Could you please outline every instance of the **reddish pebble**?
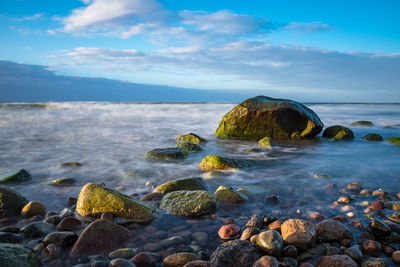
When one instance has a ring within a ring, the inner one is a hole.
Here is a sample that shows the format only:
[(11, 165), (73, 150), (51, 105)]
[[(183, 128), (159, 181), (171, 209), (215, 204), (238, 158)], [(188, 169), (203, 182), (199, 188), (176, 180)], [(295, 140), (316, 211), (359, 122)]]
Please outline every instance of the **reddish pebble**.
[(77, 203), (77, 199), (73, 197), (68, 197), (66, 200), (67, 206), (71, 207), (72, 206), (76, 204)]
[(326, 217), (319, 213), (312, 213), (310, 214), (309, 214), (308, 218), (313, 221), (315, 221), (324, 220), (325, 218)]
[(138, 254), (137, 255), (129, 260), (137, 266), (144, 267), (156, 267), (156, 263), (153, 259), (148, 253), (143, 252)]
[(112, 223), (114, 223), (114, 218), (113, 214), (108, 212), (104, 212), (101, 216), (101, 220), (102, 219), (106, 220)]
[(342, 215), (338, 215), (340, 216), (336, 216), (330, 219), (337, 221), (342, 222), (344, 222), (348, 220), (346, 216)]
[(18, 233), (20, 230), (20, 228), (18, 226), (10, 226), (2, 228), (1, 227), (0, 232)]
[(235, 222), (236, 221), (232, 218), (225, 218), (224, 221), (225, 224), (234, 224)]
[(281, 220), (277, 220), (273, 222), (268, 225), (268, 229), (271, 230), (275, 230), (279, 232), (281, 232), (281, 226), (283, 223)]
[(236, 237), (240, 234), (240, 228), (238, 225), (234, 224), (227, 224), (229, 225), (224, 225), (219, 229), (218, 234), (221, 239), (232, 239)]
[(147, 226), (145, 229), (145, 231), (149, 233), (153, 233), (158, 231), (158, 228), (154, 226)]
[(277, 267), (279, 266), (278, 262), (276, 258), (272, 256), (263, 256), (253, 264), (253, 267)]
[(76, 229), (82, 227), (82, 222), (78, 219), (74, 217), (67, 217), (63, 219), (62, 219), (60, 223), (58, 224), (57, 229), (57, 230), (62, 231), (64, 231)]
[(362, 243), (362, 251), (367, 254), (371, 256), (379, 256), (381, 252), (381, 245), (377, 242), (373, 240), (367, 240)]
[(345, 247), (350, 247), (352, 242), (352, 240), (350, 239), (342, 239), (340, 242), (341, 245)]
[(385, 204), (384, 202), (379, 200), (380, 201), (377, 201), (373, 202), (369, 207), (368, 205), (368, 209), (372, 209), (377, 210), (385, 209)]

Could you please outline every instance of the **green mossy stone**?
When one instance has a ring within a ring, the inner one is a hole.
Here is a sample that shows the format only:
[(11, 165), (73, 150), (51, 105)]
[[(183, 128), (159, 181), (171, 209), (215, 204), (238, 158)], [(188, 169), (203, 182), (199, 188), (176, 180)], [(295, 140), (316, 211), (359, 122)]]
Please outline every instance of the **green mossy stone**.
[(159, 192), (165, 194), (169, 193), (170, 192), (182, 190), (202, 190), (207, 191), (208, 187), (203, 178), (199, 177), (194, 177), (190, 178), (180, 179), (168, 182), (161, 185), (154, 189), (154, 192)]
[(194, 191), (176, 191), (166, 194), (163, 198), (160, 205), (161, 209), (169, 212), (174, 215), (188, 217), (196, 217), (204, 215), (213, 214), (216, 210), (216, 201), (214, 197), (209, 193), (205, 191), (199, 190)]
[(0, 267), (15, 267), (19, 266), (24, 267), (39, 267), (43, 266), (43, 265), (37, 256), (30, 250), (22, 245), (6, 243), (0, 243)]
[(232, 189), (224, 186), (219, 186), (215, 192), (214, 195), (214, 196), (218, 203), (219, 202), (226, 204), (232, 204), (241, 203), (247, 201), (248, 199), (246, 196), (238, 192), (233, 191)]
[(400, 137), (396, 137), (392, 138), (389, 138), (386, 140), (387, 142), (395, 145), (399, 145), (400, 147)]
[(332, 140), (332, 141), (337, 140), (350, 140), (354, 139), (354, 135), (352, 131), (348, 128), (343, 126), (338, 125), (334, 125), (329, 127), (324, 130), (323, 135), (324, 138), (328, 138)]
[(177, 144), (176, 148), (177, 147), (182, 149), (186, 152), (193, 152), (202, 151), (203, 149), (198, 145), (193, 143), (187, 142), (184, 142)]
[(254, 197), (252, 196), (262, 195), (268, 193), (269, 190), (268, 189), (261, 186), (253, 185), (245, 185), (238, 188), (237, 191), (238, 192), (248, 197)]
[(323, 125), (317, 114), (303, 104), (291, 100), (283, 99), (278, 99), (262, 96), (258, 96), (246, 100), (235, 107), (222, 118), (216, 131), (216, 137), (221, 138), (252, 140), (258, 140), (267, 136), (276, 140), (287, 139), (298, 139), (312, 137), (321, 132)]
[(0, 184), (5, 184), (20, 183), (28, 181), (32, 179), (30, 173), (23, 169), (20, 169), (18, 170), (6, 173), (0, 175)]
[(156, 160), (167, 160), (182, 159), (186, 156), (186, 152), (181, 148), (176, 147), (172, 148), (167, 148), (155, 149), (147, 152), (144, 157), (149, 159)]
[(189, 134), (181, 135), (177, 136), (176, 139), (177, 142), (187, 142), (197, 144), (205, 143), (206, 141), (205, 139), (193, 133), (187, 133)]
[(0, 187), (0, 218), (4, 218), (9, 217), (16, 215), (19, 215), (22, 209), (28, 202), (28, 200), (16, 191), (12, 189), (3, 187)]
[(76, 211), (80, 216), (86, 216), (99, 217), (102, 213), (107, 212), (111, 213), (116, 217), (122, 218), (130, 221), (141, 222), (151, 222), (159, 213), (158, 209), (150, 205), (137, 200), (135, 200), (115, 190), (93, 183), (87, 183), (82, 189), (77, 200)]
[(255, 162), (250, 160), (240, 159), (227, 158), (214, 155), (208, 155), (200, 162), (199, 166), (202, 171), (224, 170), (234, 170), (251, 167), (251, 166), (255, 165)]
[(76, 181), (76, 179), (72, 178), (59, 178), (61, 179), (56, 179), (52, 180), (50, 184), (48, 185), (59, 186), (66, 186), (74, 184)]
[(271, 138), (269, 137), (265, 137), (258, 142), (258, 146), (263, 148), (270, 149), (273, 147), (277, 146), (276, 142)]
[(367, 140), (368, 141), (383, 141), (383, 139), (381, 135), (373, 133), (369, 134), (368, 134), (363, 137), (363, 139)]
[(368, 121), (357, 121), (352, 123), (351, 122), (350, 126), (355, 126), (370, 127), (375, 125), (372, 122)]

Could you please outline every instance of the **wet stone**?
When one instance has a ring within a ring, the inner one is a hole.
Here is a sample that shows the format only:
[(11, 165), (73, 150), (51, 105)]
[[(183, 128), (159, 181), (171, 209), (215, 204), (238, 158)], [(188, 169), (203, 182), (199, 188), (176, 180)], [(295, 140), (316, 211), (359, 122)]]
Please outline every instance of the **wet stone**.
[(371, 256), (379, 256), (381, 252), (381, 245), (377, 242), (373, 240), (367, 240), (362, 243), (362, 251), (367, 254)]
[(362, 189), (362, 185), (358, 182), (354, 182), (352, 183), (347, 185), (346, 188), (351, 191), (358, 192), (360, 192)]
[(109, 267), (135, 267), (135, 266), (131, 261), (121, 258), (118, 258), (111, 260), (108, 266)]
[(279, 232), (281, 232), (281, 227), (283, 223), (281, 220), (276, 220), (272, 222), (268, 225), (268, 229), (271, 230), (275, 230)]
[(38, 215), (44, 215), (45, 213), (46, 207), (41, 203), (36, 201), (32, 201), (30, 202), (24, 206), (21, 212), (21, 215), (25, 217), (30, 217)]
[(221, 239), (231, 239), (235, 238), (239, 235), (241, 230), (239, 226), (235, 224), (227, 224), (229, 225), (224, 225), (218, 230), (218, 234)]
[(353, 239), (353, 235), (351, 231), (344, 225), (341, 223), (337, 221), (331, 220), (324, 220), (316, 225), (316, 231), (318, 236), (322, 237), (325, 241), (329, 242), (334, 241), (338, 241), (342, 239)]
[(207, 233), (203, 232), (194, 232), (192, 235), (193, 240), (194, 240), (201, 246), (206, 246), (208, 242), (208, 237)]
[(53, 232), (49, 234), (44, 238), (43, 243), (48, 244), (53, 244), (58, 247), (63, 247), (63, 248), (72, 246), (78, 238), (77, 234), (73, 232)]
[(201, 260), (194, 260), (196, 261), (192, 261), (184, 265), (184, 267), (212, 267), (210, 262), (205, 261)]
[(128, 248), (123, 248), (112, 251), (108, 254), (108, 258), (113, 259), (122, 258), (126, 259), (130, 259), (131, 258), (137, 254), (137, 250), (136, 249)]
[(364, 260), (361, 265), (363, 267), (386, 267), (387, 265), (383, 258), (375, 258), (371, 257)]
[(41, 237), (45, 236), (53, 231), (54, 228), (53, 225), (43, 222), (35, 222), (31, 223), (21, 229), (21, 233), (27, 238), (34, 238)]
[(160, 245), (165, 248), (167, 248), (176, 245), (180, 244), (185, 243), (185, 241), (183, 237), (179, 236), (175, 236), (173, 237), (159, 241), (159, 245)]
[(377, 201), (373, 202), (370, 206), (368, 206), (369, 209), (373, 209), (378, 210), (385, 209), (385, 203), (382, 201)]
[(51, 215), (53, 216), (46, 217), (44, 220), (45, 223), (53, 224), (54, 225), (58, 225), (62, 219), (61, 218), (59, 215)]
[(400, 250), (396, 251), (394, 251), (392, 255), (392, 259), (395, 263), (400, 264)]
[(246, 223), (246, 227), (251, 227), (262, 228), (263, 222), (262, 218), (261, 217), (257, 215), (253, 215), (250, 220)]
[(63, 219), (62, 219), (60, 223), (57, 225), (57, 229), (60, 231), (64, 231), (78, 229), (82, 227), (82, 222), (78, 219), (74, 217), (67, 217)]
[(363, 255), (360, 249), (356, 247), (351, 247), (345, 250), (345, 254), (349, 256), (355, 261), (359, 263), (363, 260)]
[(142, 201), (151, 201), (155, 202), (157, 201), (161, 201), (162, 197), (163, 199), (164, 194), (160, 192), (153, 192), (148, 194), (147, 194), (142, 197), (141, 200)]
[(260, 248), (263, 251), (267, 254), (270, 255), (278, 257), (281, 255), (283, 248), (283, 241), (281, 236), (277, 231), (273, 230), (267, 230), (269, 231), (262, 232), (257, 236), (256, 243)]
[(298, 254), (298, 251), (296, 247), (292, 245), (287, 245), (289, 246), (285, 246), (283, 250), (283, 256), (288, 257), (296, 258)]
[(254, 263), (252, 267), (278, 267), (279, 265), (279, 264), (276, 258), (272, 256), (263, 256)]
[(138, 254), (137, 255), (130, 259), (130, 261), (139, 267), (141, 266), (146, 267), (156, 267), (156, 261), (151, 257), (149, 253), (143, 252)]
[(4, 227), (0, 229), (0, 232), (14, 233), (18, 233), (20, 230), (21, 229), (17, 226), (6, 226), (8, 227)]
[(313, 245), (315, 241), (316, 233), (315, 226), (310, 222), (299, 219), (289, 219), (282, 224), (281, 229), (283, 241), (287, 244), (291, 244), (299, 248), (305, 248), (309, 245)]
[(352, 198), (349, 196), (341, 196), (340, 198), (339, 196), (338, 203), (343, 203), (341, 204), (345, 203), (343, 204), (348, 204), (352, 202)]
[(259, 232), (259, 228), (253, 227), (249, 227), (245, 229), (242, 233), (240, 239), (243, 240), (250, 240), (250, 238), (254, 235), (258, 234)]
[(187, 253), (181, 252), (182, 253), (177, 253), (170, 255), (163, 260), (163, 266), (166, 267), (182, 267), (189, 262), (197, 260), (201, 260), (200, 259), (196, 254), (191, 253)]
[(318, 260), (317, 265), (317, 267), (339, 266), (342, 267), (357, 267), (357, 263), (352, 260), (353, 259), (346, 255), (333, 255), (329, 256), (325, 256)]
[(22, 242), (23, 239), (21, 235), (7, 232), (0, 232), (0, 243), (18, 243)]

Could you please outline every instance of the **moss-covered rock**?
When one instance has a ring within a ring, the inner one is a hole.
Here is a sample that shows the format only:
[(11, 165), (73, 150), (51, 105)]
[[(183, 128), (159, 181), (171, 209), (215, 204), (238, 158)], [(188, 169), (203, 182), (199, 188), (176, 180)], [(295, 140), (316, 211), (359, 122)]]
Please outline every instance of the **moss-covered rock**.
[(29, 249), (21, 245), (15, 244), (4, 243), (0, 243), (0, 266), (5, 267), (14, 267), (18, 266), (31, 267), (39, 267), (43, 266), (43, 265), (37, 256)]
[(73, 178), (61, 178), (59, 179), (55, 179), (50, 182), (49, 185), (58, 186), (66, 186), (74, 184), (77, 181)]
[(395, 145), (399, 145), (400, 147), (400, 137), (396, 137), (392, 138), (389, 138), (386, 140), (387, 142)]
[(160, 205), (161, 209), (165, 210), (175, 215), (189, 217), (195, 217), (210, 214), (216, 212), (216, 200), (212, 195), (205, 191), (199, 190), (194, 191), (176, 191), (166, 194), (163, 198)]
[(188, 178), (175, 180), (165, 183), (155, 188), (154, 192), (160, 192), (164, 194), (166, 194), (170, 192), (182, 190), (202, 190), (207, 191), (208, 187), (203, 178), (199, 177), (191, 177), (193, 178)]
[(251, 167), (251, 166), (255, 165), (255, 162), (250, 160), (242, 159), (237, 159), (222, 157), (214, 155), (208, 155), (200, 162), (199, 166), (202, 171), (224, 170), (234, 170)]
[(214, 196), (217, 201), (222, 203), (229, 204), (233, 204), (240, 203), (244, 202), (248, 200), (247, 196), (244, 195), (238, 192), (233, 191), (232, 189), (224, 186), (219, 186), (215, 192), (214, 191)]
[(205, 143), (206, 141), (205, 139), (193, 133), (187, 133), (189, 134), (181, 135), (177, 136), (176, 139), (177, 142), (187, 142), (197, 144)]
[(343, 126), (338, 125), (334, 125), (329, 127), (324, 130), (323, 135), (324, 138), (328, 138), (332, 140), (349, 140), (354, 139), (354, 135), (352, 131), (348, 128)]
[(182, 159), (184, 158), (186, 154), (184, 150), (183, 149), (178, 147), (173, 147), (175, 148), (161, 148), (152, 150), (147, 152), (144, 157), (149, 159), (158, 160), (165, 160)]
[(383, 139), (381, 135), (375, 133), (371, 133), (366, 135), (362, 138), (368, 141), (382, 141)]
[(216, 132), (217, 138), (224, 138), (254, 140), (260, 139), (267, 136), (278, 140), (291, 138), (296, 139), (310, 137), (317, 135), (323, 129), (323, 124), (316, 113), (302, 104), (291, 100), (283, 99), (278, 99), (262, 96), (259, 96), (245, 100), (235, 107), (223, 117)]
[(81, 216), (90, 216), (97, 217), (106, 212), (112, 213), (115, 216), (132, 221), (141, 222), (147, 222), (152, 221), (159, 212), (159, 210), (152, 206), (131, 198), (115, 190), (93, 183), (88, 183), (82, 188), (77, 201), (76, 211)]
[(193, 143), (187, 142), (184, 142), (177, 144), (176, 148), (177, 147), (182, 149), (186, 152), (191, 152), (202, 151), (203, 149), (198, 145)]
[(18, 170), (6, 173), (0, 175), (0, 184), (5, 184), (18, 183), (25, 182), (31, 180), (32, 177), (31, 177), (30, 173), (23, 169), (20, 169)]
[(10, 217), (15, 215), (19, 215), (22, 209), (28, 202), (28, 200), (16, 191), (8, 188), (2, 187), (0, 187), (0, 218)]
[(276, 142), (271, 138), (269, 137), (265, 137), (260, 140), (259, 139), (258, 146), (259, 147), (269, 149), (270, 149), (275, 146), (277, 146)]
[(370, 121), (367, 121), (361, 120), (362, 121), (357, 121), (350, 124), (350, 126), (355, 126), (370, 127), (375, 125)]

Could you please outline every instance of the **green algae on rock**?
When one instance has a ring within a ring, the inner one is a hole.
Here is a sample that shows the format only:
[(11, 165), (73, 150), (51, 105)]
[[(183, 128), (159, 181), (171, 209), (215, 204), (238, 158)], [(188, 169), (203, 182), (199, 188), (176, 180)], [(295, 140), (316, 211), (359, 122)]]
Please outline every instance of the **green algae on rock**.
[(221, 157), (216, 155), (208, 155), (200, 162), (199, 166), (202, 171), (224, 170), (235, 170), (243, 168), (247, 168), (252, 166), (256, 163), (255, 162), (250, 160), (244, 159), (237, 159)]
[(0, 218), (4, 218), (9, 217), (16, 215), (19, 215), (22, 209), (28, 202), (28, 200), (16, 191), (12, 189), (3, 187), (0, 187)]
[(217, 202), (219, 202), (227, 204), (233, 204), (240, 203), (244, 202), (248, 200), (247, 196), (244, 195), (239, 192), (234, 191), (230, 188), (223, 186), (219, 186), (214, 193), (214, 196)]
[(370, 121), (367, 121), (361, 120), (362, 121), (357, 121), (350, 124), (350, 126), (355, 126), (370, 127), (375, 125)]
[(172, 147), (174, 148), (164, 148), (154, 149), (150, 151), (149, 151), (143, 156), (146, 158), (156, 160), (166, 160), (179, 159), (183, 159), (186, 155), (185, 151), (181, 148), (177, 147)]
[(328, 138), (332, 140), (332, 141), (339, 140), (349, 140), (354, 139), (354, 135), (352, 131), (348, 128), (343, 126), (338, 125), (334, 125), (329, 127), (324, 130), (323, 135), (324, 138)]
[(176, 139), (177, 142), (187, 142), (197, 144), (205, 143), (206, 141), (205, 139), (193, 133), (187, 133), (189, 134), (181, 135), (177, 136)]
[(371, 133), (366, 135), (362, 138), (368, 141), (382, 141), (383, 139), (381, 135), (375, 133)]
[(265, 149), (270, 149), (275, 146), (277, 146), (276, 142), (273, 139), (269, 137), (265, 137), (260, 140), (259, 139), (258, 146), (258, 147), (267, 148)]
[(220, 122), (215, 134), (219, 138), (239, 139), (250, 140), (255, 140), (263, 138), (267, 136), (277, 140), (284, 139), (298, 139), (312, 137), (321, 132), (323, 124), (317, 114), (303, 104), (291, 100), (283, 99), (276, 99), (264, 96), (258, 96), (246, 100), (235, 107), (225, 115)]
[(209, 193), (205, 191), (199, 190), (193, 191), (176, 191), (166, 194), (161, 201), (160, 208), (169, 212), (172, 214), (179, 216), (192, 217), (196, 217), (204, 215), (213, 214), (216, 210), (216, 201), (214, 197)]
[(30, 173), (23, 169), (20, 169), (18, 170), (6, 173), (0, 175), (0, 184), (5, 184), (18, 183), (25, 182), (31, 180), (32, 177), (31, 177)]
[(202, 151), (203, 149), (198, 145), (193, 143), (187, 142), (182, 142), (176, 145), (178, 146), (175, 146), (182, 149), (186, 152), (191, 152)]
[(387, 142), (395, 145), (399, 145), (400, 147), (400, 137), (396, 137), (392, 138), (389, 138), (386, 140)]
[(76, 210), (79, 216), (89, 216), (97, 217), (107, 211), (115, 216), (131, 221), (142, 222), (151, 222), (159, 212), (159, 210), (152, 206), (131, 198), (115, 190), (93, 183), (88, 183), (82, 188), (77, 201)]
[(0, 257), (1, 261), (0, 266), (5, 267), (15, 267), (19, 266), (32, 267), (39, 267), (43, 266), (40, 260), (35, 254), (34, 252), (27, 248), (21, 245), (17, 244), (4, 243), (0, 243)]
[(193, 177), (189, 178), (181, 179), (171, 181), (163, 184), (154, 189), (154, 192), (160, 192), (164, 194), (166, 194), (170, 192), (182, 190), (202, 190), (207, 191), (208, 187), (203, 178), (199, 177)]

